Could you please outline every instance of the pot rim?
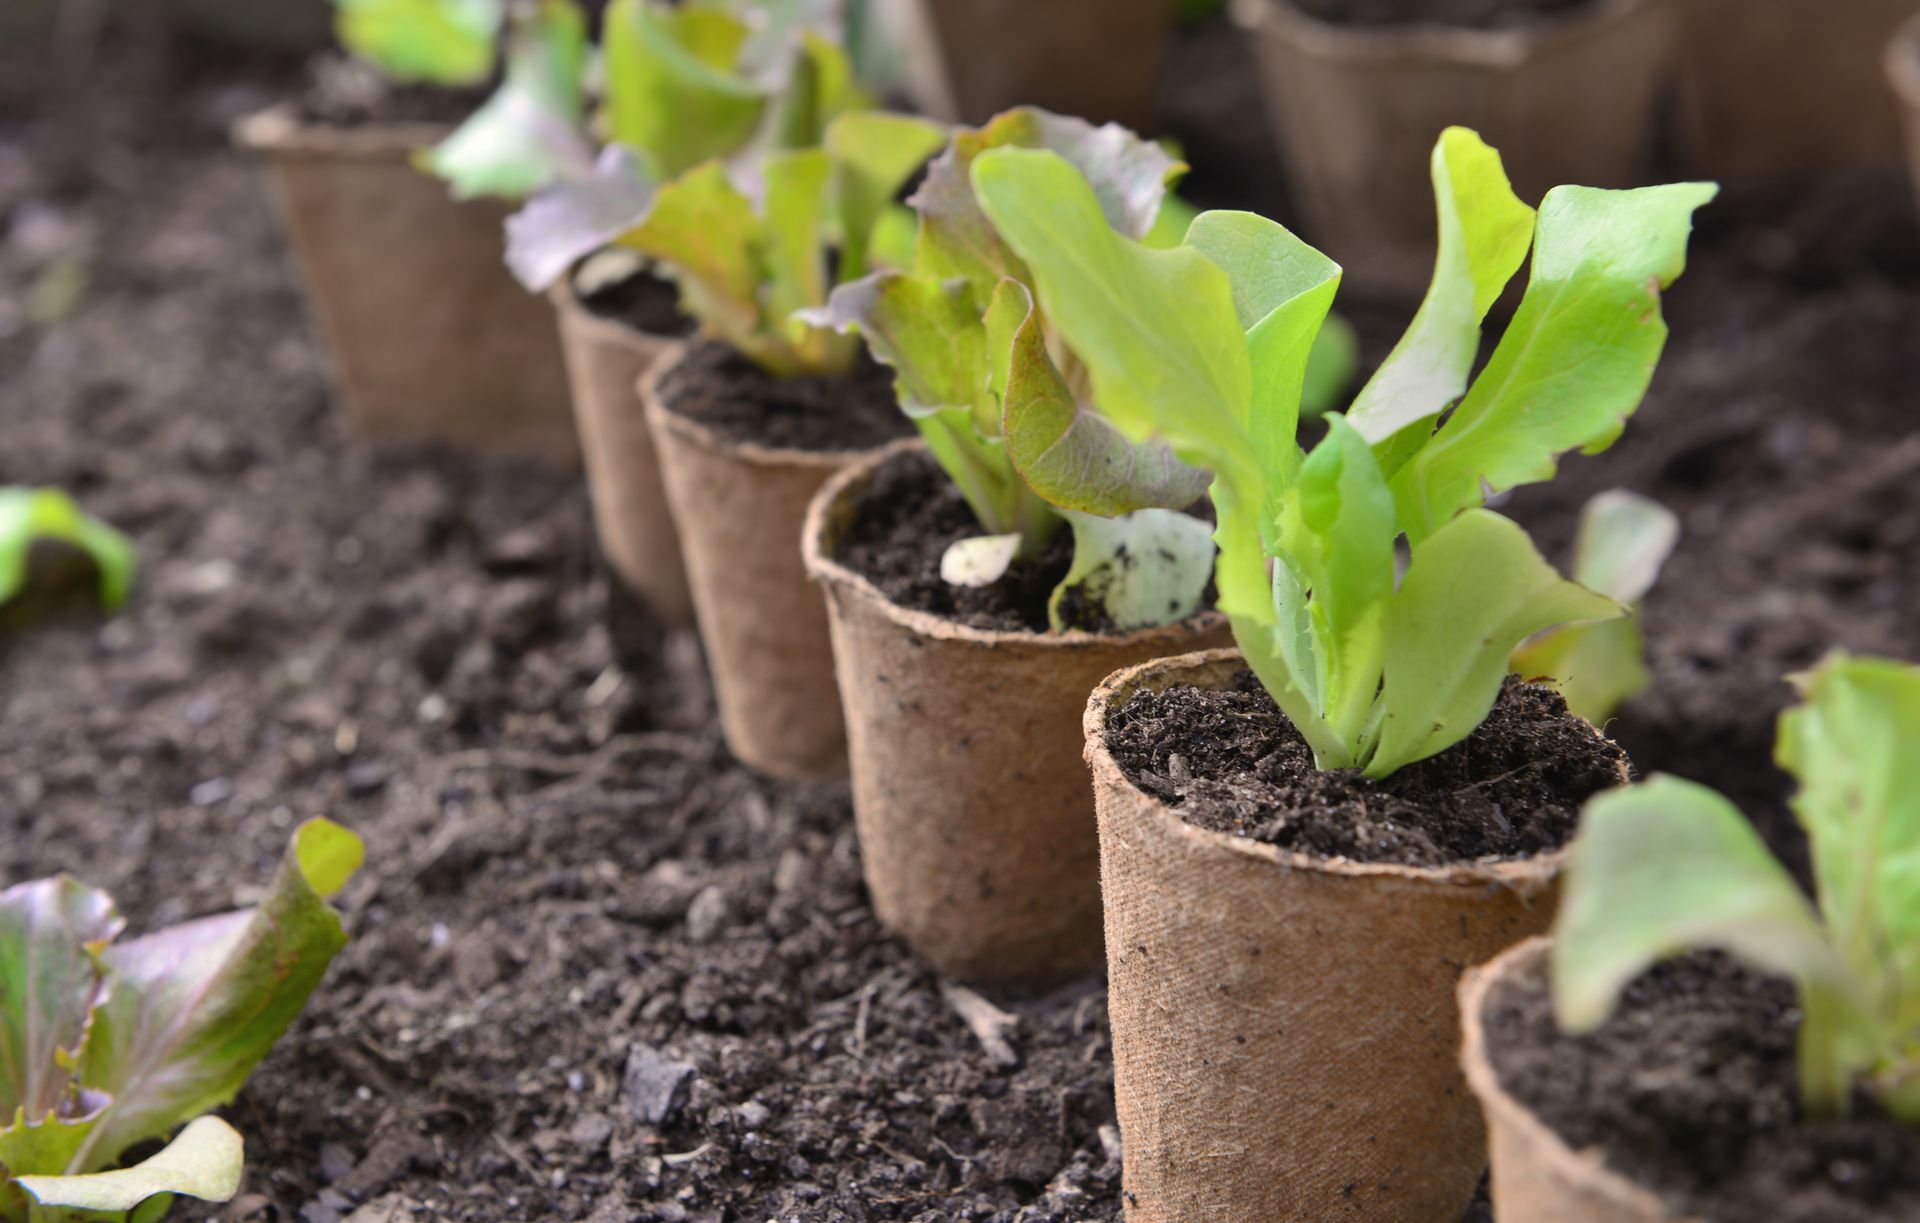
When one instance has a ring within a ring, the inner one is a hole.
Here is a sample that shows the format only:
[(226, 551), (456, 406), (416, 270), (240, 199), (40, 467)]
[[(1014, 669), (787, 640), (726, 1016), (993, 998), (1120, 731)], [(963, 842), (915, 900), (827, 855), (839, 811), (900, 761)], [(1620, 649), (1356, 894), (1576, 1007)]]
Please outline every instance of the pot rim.
[(1884, 52), (1883, 65), (1887, 79), (1903, 105), (1911, 110), (1920, 111), (1920, 11), (1898, 25), (1889, 41)]
[[(1190, 824), (1165, 802), (1138, 789), (1112, 757), (1106, 742), (1106, 713), (1120, 701), (1164, 675), (1173, 683), (1172, 673), (1230, 664), (1244, 665), (1244, 654), (1236, 647), (1224, 647), (1157, 659), (1115, 671), (1090, 696), (1083, 719), (1086, 759), (1095, 776), (1096, 791), (1103, 783), (1140, 796), (1151, 808), (1166, 829), (1199, 850), (1234, 853), (1279, 867), (1353, 879), (1393, 880), (1420, 887), (1502, 887), (1530, 896), (1550, 888), (1565, 867), (1571, 844), (1527, 857), (1458, 862), (1439, 867), (1327, 857), (1288, 849)], [(1622, 783), (1627, 782), (1627, 765), (1622, 762)]]
[(646, 331), (625, 322), (597, 314), (581, 300), (573, 285), (574, 265), (547, 289), (545, 295), (567, 326), (579, 330), (599, 342), (616, 345), (631, 352), (642, 354), (663, 346), (682, 347), (693, 336), (672, 336)]
[(809, 576), (826, 587), (845, 589), (879, 609), (893, 624), (917, 636), (987, 647), (1023, 646), (1045, 650), (1124, 647), (1162, 642), (1173, 647), (1192, 640), (1225, 622), (1218, 610), (1205, 609), (1172, 624), (1148, 626), (1123, 633), (1097, 633), (1079, 629), (1054, 631), (982, 629), (893, 601), (868, 578), (833, 558), (827, 540), (834, 510), (851, 491), (885, 463), (901, 454), (926, 451), (924, 440), (910, 436), (887, 444), (831, 476), (810, 502), (802, 534), (803, 556)]
[(1483, 1015), (1491, 994), (1513, 975), (1531, 968), (1551, 952), (1551, 937), (1536, 935), (1516, 944), (1486, 963), (1468, 968), (1456, 987), (1462, 1030), (1461, 1066), (1467, 1082), (1493, 1126), (1509, 1128), (1523, 1137), (1525, 1146), (1562, 1178), (1581, 1187), (1627, 1218), (1638, 1220), (1666, 1220), (1675, 1223), (1702, 1223), (1692, 1216), (1679, 1216), (1655, 1195), (1607, 1166), (1603, 1147), (1574, 1150), (1536, 1114), (1506, 1091), (1488, 1054)]
[(1591, 10), (1549, 16), (1523, 26), (1498, 29), (1473, 29), (1428, 22), (1388, 26), (1350, 26), (1333, 24), (1306, 14), (1294, 0), (1231, 0), (1232, 21), (1246, 32), (1280, 37), (1304, 52), (1328, 60), (1352, 63), (1441, 62), (1511, 70), (1543, 54), (1574, 45), (1644, 15), (1655, 20), (1665, 15), (1659, 0), (1596, 0)]
[(453, 131), (452, 125), (429, 122), (381, 122), (351, 126), (303, 121), (287, 103), (278, 103), (237, 119), (230, 130), (234, 143), (247, 150), (285, 158), (336, 159), (380, 159), (411, 155), (415, 150), (438, 143)]
[(638, 392), (651, 426), (710, 453), (727, 456), (743, 464), (759, 467), (805, 468), (837, 470), (856, 458), (864, 457), (894, 443), (837, 450), (815, 450), (775, 446), (728, 438), (712, 427), (667, 406), (657, 390), (662, 379), (684, 361), (694, 344), (707, 337), (697, 334), (670, 342), (674, 347), (662, 355), (638, 381)]

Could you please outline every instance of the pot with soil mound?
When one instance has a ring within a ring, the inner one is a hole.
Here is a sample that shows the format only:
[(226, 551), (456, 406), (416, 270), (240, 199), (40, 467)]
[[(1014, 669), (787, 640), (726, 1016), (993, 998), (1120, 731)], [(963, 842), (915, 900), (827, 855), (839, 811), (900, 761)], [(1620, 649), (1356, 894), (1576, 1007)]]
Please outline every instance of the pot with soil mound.
[(1876, 69), (1889, 38), (1902, 21), (1920, 10), (1914, 0), (1769, 0), (1762, 13), (1748, 0), (1678, 0), (1679, 113), (1689, 162), (1715, 177), (1740, 182), (1806, 178), (1837, 170), (1898, 163), (1900, 139), (1896, 107)]
[(720, 342), (699, 341), (653, 365), (639, 389), (679, 539), (696, 618), (713, 677), (720, 718), (729, 747), (744, 763), (782, 780), (822, 780), (846, 775), (846, 746), (825, 607), (809, 580), (800, 547), (800, 529), (812, 499), (826, 480), (905, 431), (886, 372), (865, 364), (852, 375), (775, 378)]
[(1234, 16), (1252, 39), (1283, 160), (1310, 234), (1340, 263), (1353, 287), (1394, 294), (1418, 294), (1431, 270), (1434, 242), (1433, 216), (1426, 206), (1425, 155), (1436, 132), (1454, 123), (1478, 130), (1500, 148), (1522, 193), (1532, 198), (1563, 181), (1618, 188), (1638, 180), (1649, 152), (1657, 102), (1668, 75), (1672, 40), (1668, 10), (1659, 0), (1450, 0), (1442, 5), (1392, 0), (1366, 7), (1327, 0), (1235, 0)]
[(809, 512), (805, 542), (808, 571), (824, 586), (848, 731), (854, 803), (868, 888), (880, 919), (944, 974), (1004, 984), (1044, 985), (1092, 971), (1101, 961), (1101, 903), (1092, 800), (1079, 762), (1082, 746), (1078, 715), (1091, 689), (1116, 668), (1226, 640), (1225, 620), (1213, 611), (1123, 633), (1111, 627), (1050, 631), (1047, 599), (1067, 573), (1073, 549), (1058, 545), (986, 587), (953, 587), (938, 574), (947, 547), (979, 530), (965, 502), (918, 443), (901, 443), (839, 473), (824, 486)]
[(500, 261), (504, 206), (493, 200), (454, 201), (445, 184), (414, 168), (413, 155), (443, 139), (452, 128), (429, 122), (370, 122), (353, 126), (307, 121), (291, 109), (277, 108), (245, 119), (235, 130), (238, 143), (262, 157), (335, 372), (351, 432), (377, 443), (437, 442), (477, 452), (530, 456), (568, 467), (578, 462), (578, 446), (566, 400), (566, 379), (550, 313), (516, 284)]
[(658, 362), (674, 351), (693, 326), (678, 310), (676, 292), (671, 284), (640, 271), (582, 293), (576, 274), (562, 277), (547, 291), (557, 316), (600, 548), (613, 574), (661, 624), (676, 628), (692, 626), (693, 611), (677, 534), (666, 499), (652, 436), (636, 389), (641, 379)]
[(1554, 908), (1555, 882), (1580, 801), (1626, 778), (1626, 757), (1542, 687), (1509, 682), (1488, 720), (1458, 745), (1374, 783), (1349, 770), (1318, 770), (1304, 741), (1253, 680), (1237, 650), (1214, 650), (1137, 666), (1108, 678), (1087, 704), (1084, 726), (1098, 813), (1117, 1100), (1131, 1220), (1338, 1218), (1454, 1219), (1465, 1206), (1485, 1165), (1481, 1124), (1460, 1084), (1453, 1000), (1458, 971), (1547, 926)]
[(1001, 111), (1022, 104), (1144, 130), (1154, 126), (1156, 93), (1173, 15), (1165, 0), (1014, 0), (883, 0), (880, 17), (905, 54), (909, 91), (922, 111), (945, 121), (980, 125)]

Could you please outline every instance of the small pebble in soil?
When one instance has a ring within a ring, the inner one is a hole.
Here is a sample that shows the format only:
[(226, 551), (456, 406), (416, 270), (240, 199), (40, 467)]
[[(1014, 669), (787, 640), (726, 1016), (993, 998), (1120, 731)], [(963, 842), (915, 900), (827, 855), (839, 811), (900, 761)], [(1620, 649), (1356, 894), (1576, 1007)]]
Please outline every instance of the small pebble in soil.
[(693, 1065), (670, 1059), (653, 1047), (637, 1042), (630, 1048), (623, 1083), (628, 1111), (635, 1120), (643, 1124), (657, 1126), (669, 1123), (684, 1106), (696, 1069)]

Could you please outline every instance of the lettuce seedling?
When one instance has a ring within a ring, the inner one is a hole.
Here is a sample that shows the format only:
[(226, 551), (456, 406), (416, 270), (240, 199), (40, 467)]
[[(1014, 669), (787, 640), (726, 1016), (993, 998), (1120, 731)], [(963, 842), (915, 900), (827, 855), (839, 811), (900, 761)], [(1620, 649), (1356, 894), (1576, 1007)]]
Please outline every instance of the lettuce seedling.
[(795, 315), (824, 305), (831, 287), (908, 256), (912, 219), (892, 200), (945, 138), (942, 128), (918, 119), (871, 110), (840, 48), (804, 30), (788, 84), (769, 105), (751, 144), (728, 162), (712, 155), (683, 170), (678, 165), (701, 150), (675, 146), (672, 155), (619, 142), (620, 123), (593, 176), (561, 180), (508, 221), (508, 262), (524, 285), (537, 291), (554, 282), (578, 260), (610, 244), (638, 252), (680, 287), (682, 308), (715, 335), (776, 376), (843, 373), (857, 355), (857, 342)]
[(1075, 560), (1049, 602), (1053, 628), (1064, 629), (1063, 609), (1070, 594), (1081, 591), (1121, 629), (1176, 620), (1195, 611), (1211, 573), (1210, 525), (1179, 512), (1204, 495), (1209, 476), (1180, 462), (1163, 442), (1130, 442), (1091, 406), (1088, 370), (1036, 305), (1027, 269), (997, 233), (975, 197), (969, 170), (985, 152), (1004, 147), (1047, 149), (1061, 157), (1099, 201), (1098, 223), (1132, 239), (1144, 239), (1163, 210), (1167, 187), (1186, 167), (1118, 125), (1101, 126), (1022, 107), (956, 136), (909, 201), (919, 218), (911, 270), (886, 270), (835, 289), (827, 307), (802, 318), (863, 336), (877, 360), (895, 368), (900, 402), (965, 498), (986, 534), (955, 543), (943, 559), (942, 574), (954, 585), (985, 585), (998, 580), (1017, 556), (1036, 555), (1065, 519), (1074, 533)]
[(1775, 758), (1799, 783), (1792, 806), (1811, 843), (1817, 899), (1816, 909), (1734, 806), (1712, 789), (1665, 775), (1591, 799), (1572, 847), (1565, 893), (1554, 931), (1551, 971), (1556, 1018), (1568, 1032), (1587, 1032), (1606, 1020), (1627, 982), (1661, 959), (1697, 949), (1719, 949), (1762, 971), (1793, 979), (1803, 1010), (1797, 1052), (1804, 1111), (1815, 1118), (1846, 1115), (1856, 1086), (1866, 1087), (1896, 1119), (1920, 1125), (1920, 752), (1920, 667), (1837, 654), (1796, 680), (1804, 701), (1781, 717)]
[[(1440, 234), (1434, 279), (1409, 329), (1345, 413), (1327, 413), (1325, 433), (1309, 454), (1296, 439), (1307, 359), (1339, 284), (1340, 267), (1277, 224), (1247, 212), (1202, 213), (1176, 249), (1151, 250), (1105, 224), (1100, 200), (1073, 167), (1053, 151), (1003, 147), (981, 155), (971, 170), (977, 194), (998, 234), (1029, 267), (1041, 309), (1085, 365), (1098, 409), (1131, 440), (1164, 439), (1185, 463), (1213, 471), (1219, 602), (1251, 667), (1326, 768), (1357, 767), (1376, 779), (1461, 741), (1490, 711), (1517, 643), (1550, 625), (1622, 615), (1620, 604), (1557, 575), (1515, 523), (1483, 506), (1488, 495), (1552, 477), (1562, 452), (1604, 450), (1642, 399), (1666, 334), (1658, 295), (1681, 273), (1692, 212), (1716, 193), (1712, 184), (1680, 184), (1620, 192), (1563, 186), (1548, 193), (1538, 213), (1514, 196), (1496, 152), (1465, 128), (1443, 132), (1431, 158)], [(1470, 380), (1485, 316), (1530, 249), (1533, 275), (1515, 315), (1479, 376)], [(1396, 542), (1404, 534), (1409, 548), (1403, 572)]]
[[(115, 942), (125, 925), (108, 896), (62, 875), (0, 891), (0, 1221), (42, 1223), (82, 1218), (157, 1220), (175, 1193), (223, 1202), (239, 1189), (243, 1155), (240, 1135), (207, 1111), (229, 1101), (298, 1013), (346, 938), (340, 919), (324, 899), (342, 889), (363, 859), (361, 839), (333, 822), (315, 818), (300, 826), (265, 896), (256, 908), (192, 921), (126, 942)], [(127, 1150), (187, 1124), (166, 1148), (133, 1167), (110, 1171)]]
[(98, 597), (103, 610), (114, 611), (124, 603), (131, 588), (135, 564), (133, 544), (120, 532), (83, 512), (66, 493), (50, 488), (0, 487), (0, 607), (12, 601), (26, 587), (31, 549), (36, 542), (47, 541), (75, 547), (91, 559), (98, 577)]
[(1621, 703), (1643, 690), (1651, 679), (1644, 661), (1644, 644), (1638, 609), (1679, 540), (1679, 521), (1671, 511), (1649, 498), (1619, 489), (1599, 493), (1583, 507), (1576, 540), (1572, 578), (1586, 588), (1609, 597), (1630, 610), (1627, 615), (1613, 619), (1558, 626), (1535, 636), (1515, 651), (1509, 667), (1515, 674), (1549, 683), (1562, 693), (1571, 711), (1595, 725), (1603, 725)]

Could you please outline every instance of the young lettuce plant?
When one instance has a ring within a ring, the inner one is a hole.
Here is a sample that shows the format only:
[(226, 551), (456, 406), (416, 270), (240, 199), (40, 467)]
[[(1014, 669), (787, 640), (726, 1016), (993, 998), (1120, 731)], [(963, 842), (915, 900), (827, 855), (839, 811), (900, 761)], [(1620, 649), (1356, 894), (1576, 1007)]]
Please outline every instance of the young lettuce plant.
[(466, 88), (484, 84), (499, 70), (501, 82), (492, 95), (441, 143), (416, 155), (418, 165), (447, 181), (457, 199), (483, 196), (524, 197), (565, 173), (580, 173), (591, 167), (592, 150), (585, 134), (585, 87), (589, 50), (585, 15), (572, 0), (336, 0), (336, 32), (344, 48), (399, 82)]
[(1781, 716), (1776, 759), (1799, 782), (1793, 809), (1811, 841), (1817, 909), (1733, 805), (1711, 789), (1666, 775), (1600, 795), (1588, 803), (1571, 852), (1565, 896), (1554, 930), (1551, 971), (1556, 1018), (1568, 1032), (1586, 1032), (1606, 1021), (1626, 984), (1656, 961), (1693, 950), (1714, 948), (1797, 984), (1802, 1009), (1798, 1056), (1804, 1112), (1813, 1117), (1845, 1116), (1857, 1085), (1866, 1088), (1898, 1121), (1920, 1123), (1920, 826), (1920, 667), (1886, 660), (1835, 655), (1796, 680), (1804, 702)]
[(608, 245), (637, 252), (679, 284), (683, 309), (716, 336), (777, 377), (846, 372), (857, 354), (857, 341), (809, 321), (801, 312), (824, 306), (831, 288), (910, 255), (912, 223), (892, 198), (946, 138), (942, 128), (917, 119), (869, 110), (838, 47), (809, 36), (794, 87), (780, 98), (750, 156), (705, 160), (657, 186), (623, 145), (610, 146), (616, 167), (592, 179), (562, 181), (508, 221), (508, 262), (524, 285), (536, 291), (553, 282), (579, 259)]
[(1053, 629), (1065, 629), (1068, 596), (1081, 592), (1121, 630), (1162, 623), (1193, 614), (1212, 571), (1211, 526), (1180, 511), (1204, 496), (1208, 474), (1183, 464), (1159, 441), (1130, 442), (1092, 407), (1088, 369), (1036, 306), (1027, 269), (990, 224), (973, 192), (970, 168), (988, 150), (1006, 147), (1045, 149), (1060, 157), (1099, 201), (1098, 223), (1132, 239), (1144, 238), (1161, 213), (1168, 184), (1186, 167), (1118, 125), (1101, 126), (1022, 107), (955, 137), (909, 202), (920, 216), (911, 270), (885, 270), (835, 289), (827, 307), (802, 318), (862, 335), (876, 358), (896, 370), (898, 398), (938, 461), (964, 496), (985, 534), (955, 542), (943, 558), (942, 575), (953, 584), (983, 586), (999, 580), (1016, 558), (1036, 555), (1065, 520), (1074, 534), (1074, 560), (1048, 604)]
[[(299, 826), (282, 864), (258, 907), (188, 922), (125, 942), (115, 942), (125, 925), (108, 896), (62, 875), (0, 891), (0, 1222), (23, 1223), (109, 1218), (143, 1223), (160, 1218), (174, 1194), (224, 1202), (239, 1188), (243, 1159), (241, 1136), (207, 1111), (227, 1102), (298, 1014), (345, 939), (340, 918), (326, 903), (358, 869), (364, 848), (355, 834), (323, 818)], [(185, 1123), (169, 1145), (135, 1166), (113, 1170), (129, 1147), (162, 1137)]]
[(30, 553), (36, 542), (55, 542), (77, 548), (91, 560), (97, 573), (99, 602), (105, 611), (117, 610), (125, 601), (132, 585), (135, 562), (133, 545), (119, 531), (84, 513), (66, 493), (50, 488), (0, 487), (0, 608), (20, 594), (27, 584)]
[(1536, 635), (1515, 651), (1509, 666), (1515, 674), (1549, 683), (1562, 693), (1571, 711), (1597, 726), (1603, 725), (1621, 703), (1643, 690), (1651, 680), (1644, 661), (1644, 639), (1640, 628), (1639, 604), (1653, 586), (1679, 539), (1679, 519), (1670, 511), (1647, 497), (1617, 489), (1597, 494), (1583, 507), (1575, 546), (1573, 579), (1588, 589), (1607, 596), (1629, 609), (1628, 615), (1615, 619), (1561, 625)]
[[(1072, 166), (1050, 150), (1003, 148), (981, 155), (971, 170), (977, 193), (998, 234), (1029, 267), (1041, 309), (1086, 366), (1098, 409), (1130, 439), (1163, 438), (1184, 462), (1213, 471), (1219, 602), (1251, 667), (1326, 768), (1355, 767), (1378, 779), (1464, 739), (1491, 710), (1515, 645), (1547, 626), (1622, 615), (1619, 603), (1562, 578), (1542, 559), (1521, 527), (1483, 506), (1488, 495), (1552, 477), (1562, 452), (1604, 450), (1642, 399), (1666, 334), (1658, 294), (1681, 273), (1692, 212), (1715, 194), (1712, 184), (1678, 184), (1623, 192), (1559, 186), (1534, 210), (1514, 196), (1496, 152), (1465, 128), (1443, 132), (1431, 158), (1440, 229), (1435, 276), (1410, 328), (1345, 413), (1327, 413), (1325, 434), (1308, 454), (1296, 439), (1307, 359), (1341, 278), (1338, 266), (1277, 224), (1249, 213), (1205, 212), (1173, 250), (1151, 250), (1104, 224), (1100, 201)], [(1532, 275), (1519, 308), (1479, 376), (1470, 380), (1486, 313), (1533, 247)], [(1409, 554), (1401, 573), (1396, 541), (1404, 534)]]

